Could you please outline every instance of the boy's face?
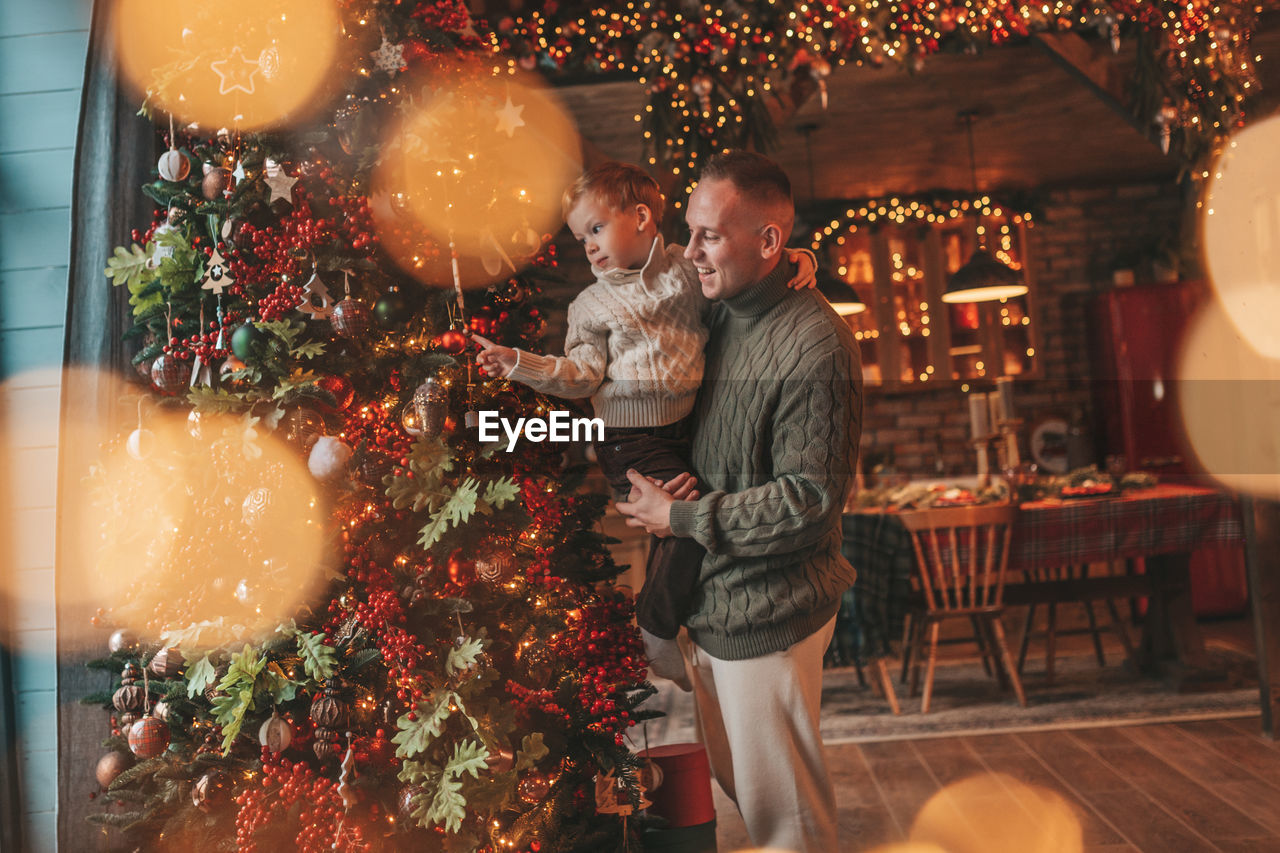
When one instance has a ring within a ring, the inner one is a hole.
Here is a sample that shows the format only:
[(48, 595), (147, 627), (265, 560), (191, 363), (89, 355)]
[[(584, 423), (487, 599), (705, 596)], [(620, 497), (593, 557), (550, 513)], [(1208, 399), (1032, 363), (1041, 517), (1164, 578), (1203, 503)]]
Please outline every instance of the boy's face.
[(582, 243), (588, 259), (594, 267), (602, 271), (616, 268), (639, 269), (647, 261), (656, 231), (650, 212), (646, 205), (636, 205), (628, 210), (620, 210), (612, 207), (591, 193), (586, 193), (573, 207), (565, 219), (575, 239)]

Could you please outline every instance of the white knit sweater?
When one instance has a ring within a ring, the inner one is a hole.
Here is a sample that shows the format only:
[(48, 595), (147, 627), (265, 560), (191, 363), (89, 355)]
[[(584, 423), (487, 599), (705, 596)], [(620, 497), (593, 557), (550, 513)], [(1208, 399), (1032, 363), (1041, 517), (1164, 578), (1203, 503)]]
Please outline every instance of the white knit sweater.
[(605, 271), (573, 300), (568, 309), (568, 327), (564, 357), (538, 355), (518, 349), (517, 363), (507, 377), (547, 394), (568, 399), (590, 398), (596, 415), (609, 427), (637, 428), (662, 426), (679, 420), (691, 411), (702, 379), (708, 333), (703, 318), (708, 304), (691, 263), (684, 258), (681, 246), (666, 247), (658, 235), (642, 270), (616, 269)]

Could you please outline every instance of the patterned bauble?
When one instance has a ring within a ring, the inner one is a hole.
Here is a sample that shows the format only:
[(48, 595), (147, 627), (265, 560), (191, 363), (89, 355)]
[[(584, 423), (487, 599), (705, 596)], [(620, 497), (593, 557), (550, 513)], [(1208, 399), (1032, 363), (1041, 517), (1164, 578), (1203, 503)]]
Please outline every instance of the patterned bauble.
[(515, 574), (518, 566), (516, 555), (508, 548), (501, 545), (485, 547), (475, 559), (475, 572), (478, 579), (487, 583), (500, 584), (512, 578)]
[(252, 356), (255, 348), (265, 337), (265, 333), (252, 323), (245, 323), (235, 329), (231, 336), (231, 346), (232, 352), (236, 358), (243, 362), (247, 362)]
[(151, 369), (151, 379), (153, 383), (159, 390), (170, 393), (175, 393), (187, 387), (191, 372), (190, 365), (184, 362), (171, 353), (163, 353), (153, 361)]
[(413, 821), (412, 814), (416, 803), (429, 807), (428, 793), (424, 787), (415, 785), (409, 785), (401, 789), (397, 802), (399, 816), (406, 822)]
[(150, 672), (161, 678), (170, 679), (175, 678), (180, 673), (185, 661), (179, 649), (175, 648), (162, 648), (152, 659), (148, 666)]
[(343, 411), (351, 405), (354, 399), (354, 385), (347, 377), (336, 375), (323, 375), (314, 382), (316, 386), (332, 396), (334, 401), (333, 408), (338, 411)]
[(325, 430), (326, 426), (323, 416), (314, 410), (305, 406), (298, 406), (288, 410), (280, 421), (279, 428), (285, 439), (305, 451), (309, 451)]
[(132, 632), (126, 629), (118, 629), (112, 633), (108, 641), (108, 647), (110, 652), (114, 654), (129, 654), (137, 651), (139, 644), (136, 635)]
[(259, 730), (259, 738), (260, 744), (268, 749), (273, 753), (279, 753), (288, 747), (293, 738), (293, 730), (289, 723), (278, 715), (278, 713), (273, 712), (272, 716), (263, 723)]
[(95, 776), (101, 787), (106, 788), (123, 772), (133, 766), (135, 758), (131, 754), (118, 751), (112, 751), (102, 756), (97, 764), (95, 771)]
[(175, 182), (186, 180), (190, 172), (190, 162), (185, 155), (176, 149), (170, 149), (160, 156), (157, 167), (160, 176), (164, 181)]
[(339, 701), (326, 689), (326, 694), (314, 700), (310, 709), (310, 717), (318, 726), (333, 729), (339, 728), (345, 723), (346, 709), (343, 703)]
[(242, 520), (247, 524), (254, 527), (261, 526), (269, 515), (273, 502), (273, 496), (271, 491), (265, 487), (260, 487), (250, 491), (242, 503)]
[(329, 318), (331, 324), (338, 335), (350, 339), (362, 337), (370, 330), (371, 316), (368, 308), (362, 303), (348, 297), (338, 302)]
[(194, 806), (205, 812), (209, 812), (213, 808), (227, 800), (232, 789), (232, 783), (230, 778), (224, 771), (214, 769), (206, 773), (195, 782), (191, 789), (191, 799)]
[(170, 731), (168, 725), (163, 721), (151, 716), (147, 716), (134, 722), (128, 731), (128, 744), (130, 749), (138, 758), (147, 759), (160, 755), (167, 747), (170, 741)]

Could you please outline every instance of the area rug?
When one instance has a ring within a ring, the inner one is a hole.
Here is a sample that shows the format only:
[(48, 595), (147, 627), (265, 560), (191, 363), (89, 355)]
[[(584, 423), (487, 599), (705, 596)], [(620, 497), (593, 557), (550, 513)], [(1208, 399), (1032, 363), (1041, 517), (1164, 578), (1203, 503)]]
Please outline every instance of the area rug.
[[(853, 667), (825, 670), (821, 727), (826, 744), (885, 741), (1024, 731), (1064, 729), (1253, 716), (1259, 714), (1260, 700), (1256, 682), (1249, 682), (1252, 660), (1234, 651), (1209, 647), (1214, 672), (1226, 676), (1221, 680), (1198, 681), (1194, 693), (1166, 678), (1138, 677), (1119, 665), (1100, 667), (1092, 656), (1058, 657), (1052, 683), (1029, 662), (1023, 680), (1029, 707), (1020, 707), (1010, 690), (1002, 691), (977, 661), (941, 664), (936, 674), (932, 706), (928, 714), (921, 714), (919, 697), (909, 698), (907, 687), (898, 683), (896, 666), (891, 669), (903, 714), (895, 716), (873, 686), (860, 687)], [(698, 740), (693, 698), (667, 681), (654, 681), (660, 692), (642, 706), (664, 712), (666, 716), (648, 723), (637, 739), (647, 737), (650, 745)]]

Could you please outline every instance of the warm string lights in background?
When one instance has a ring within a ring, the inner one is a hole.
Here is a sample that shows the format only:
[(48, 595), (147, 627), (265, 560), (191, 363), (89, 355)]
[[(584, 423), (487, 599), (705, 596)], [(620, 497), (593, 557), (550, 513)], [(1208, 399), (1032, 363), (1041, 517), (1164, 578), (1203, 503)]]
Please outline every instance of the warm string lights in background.
[[(844, 242), (844, 232), (878, 224), (894, 223), (939, 224), (973, 215), (1009, 220), (1000, 227), (1000, 250), (1008, 252), (1010, 245), (1008, 238), (1011, 232), (1010, 224), (1033, 226), (1032, 211), (999, 204), (986, 194), (973, 196), (942, 199), (934, 197), (916, 199), (896, 197), (858, 202), (846, 208), (842, 215), (833, 215), (829, 222), (814, 229), (810, 238), (810, 248), (817, 253), (833, 236), (839, 244)], [(1007, 263), (1013, 263), (1013, 258), (1001, 257)]]
[(632, 0), (616, 7), (570, 4), (495, 23), (498, 44), (514, 57), (509, 62), (553, 74), (630, 73), (647, 87), (646, 105), (634, 118), (640, 123), (649, 164), (669, 169), (688, 194), (699, 163), (710, 154), (734, 147), (765, 147), (774, 133), (764, 96), (789, 97), (795, 104), (817, 91), (825, 104), (832, 66), (900, 64), (916, 72), (934, 52), (952, 50), (970, 52), (1041, 32), (1073, 31), (1105, 38), (1116, 52), (1123, 36), (1141, 32), (1137, 95), (1131, 108), (1163, 146), (1189, 165), (1210, 156), (1244, 119), (1248, 100), (1258, 89), (1250, 40), (1261, 7), (1257, 2), (1160, 1), (1012, 2), (1005, 0), (924, 0), (830, 3), (801, 0), (736, 3), (728, 9), (706, 3), (700, 7)]
[[(948, 304), (964, 300), (948, 300), (946, 289), (977, 245), (1016, 277), (1024, 268), (1024, 232), (1035, 224), (1033, 198), (998, 200), (985, 193), (935, 195), (883, 197), (818, 208), (811, 216), (807, 244), (840, 280), (865, 298), (871, 310), (847, 318), (856, 339), (874, 345), (864, 348), (864, 377), (873, 382), (925, 382), (983, 377), (998, 369), (992, 359), (1006, 358), (1002, 371), (1017, 374), (1030, 369), (1035, 350), (1030, 337), (1032, 320), (1025, 300), (1012, 293), (999, 296), (989, 313), (974, 304)], [(1003, 352), (985, 352), (981, 330), (987, 323), (998, 327)]]

